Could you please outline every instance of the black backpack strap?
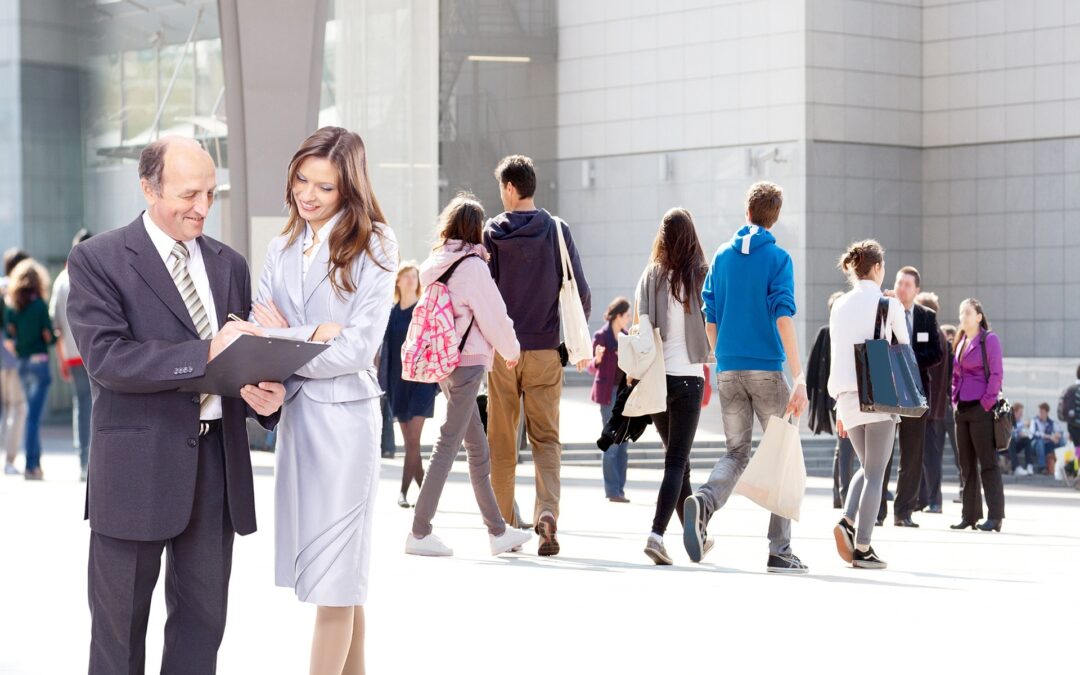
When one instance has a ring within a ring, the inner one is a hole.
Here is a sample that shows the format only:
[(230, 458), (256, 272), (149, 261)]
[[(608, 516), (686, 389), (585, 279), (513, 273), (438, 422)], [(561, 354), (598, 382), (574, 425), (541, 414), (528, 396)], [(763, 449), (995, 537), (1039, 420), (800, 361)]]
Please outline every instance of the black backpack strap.
[[(477, 258), (481, 256), (474, 254), (470, 254), (460, 258), (451, 265), (436, 281), (440, 283), (446, 284), (458, 266), (468, 258)], [(459, 353), (463, 350), (469, 335), (475, 322), (475, 312), (459, 344)]]
[(877, 308), (877, 313), (875, 323), (874, 340), (881, 339), (884, 328), (887, 324), (887, 319), (890, 305), (888, 297), (882, 296), (879, 300)]
[(988, 358), (986, 348), (986, 339), (989, 334), (989, 331), (985, 331), (980, 334), (980, 345), (982, 362), (983, 366), (984, 376), (988, 384), (990, 377), (990, 370), (988, 362)]
[(479, 257), (477, 254), (470, 254), (460, 258), (449, 266), (445, 272), (436, 280), (436, 282), (446, 284), (459, 265), (468, 258)]

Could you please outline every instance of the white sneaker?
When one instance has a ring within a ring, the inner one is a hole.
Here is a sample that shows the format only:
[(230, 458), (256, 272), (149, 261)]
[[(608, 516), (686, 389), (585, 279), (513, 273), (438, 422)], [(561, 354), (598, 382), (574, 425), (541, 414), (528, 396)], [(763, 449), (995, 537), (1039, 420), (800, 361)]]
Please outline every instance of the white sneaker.
[(407, 538), (405, 550), (406, 554), (434, 557), (453, 556), (453, 550), (444, 543), (440, 538), (433, 534), (430, 534), (422, 538), (417, 538), (414, 534), (410, 533)]
[(1037, 474), (1036, 473), (1035, 469), (1032, 464), (1028, 464), (1026, 468), (1027, 474), (1032, 476)]
[(1018, 466), (1014, 471), (1014, 475), (1023, 477), (1029, 475), (1023, 466)]
[(489, 535), (490, 546), (492, 555), (497, 556), (507, 552), (520, 551), (523, 544), (527, 543), (532, 537), (532, 532), (521, 530), (507, 526), (503, 534), (497, 536)]
[(21, 472), (16, 468), (14, 464), (10, 463), (6, 463), (5, 466), (4, 473), (7, 475), (19, 475)]

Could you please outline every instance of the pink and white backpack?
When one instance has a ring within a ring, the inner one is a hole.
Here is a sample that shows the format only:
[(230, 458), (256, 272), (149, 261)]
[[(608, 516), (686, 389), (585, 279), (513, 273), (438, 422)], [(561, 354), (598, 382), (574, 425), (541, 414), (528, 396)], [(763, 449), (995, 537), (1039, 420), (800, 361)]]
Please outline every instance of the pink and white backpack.
[(404, 380), (426, 383), (440, 382), (451, 374), (460, 362), (462, 350), (475, 321), (475, 316), (459, 341), (455, 327), (452, 301), (447, 282), (456, 269), (465, 259), (479, 256), (467, 255), (454, 262), (436, 281), (425, 288), (414, 309), (405, 340), (401, 349), (402, 376)]

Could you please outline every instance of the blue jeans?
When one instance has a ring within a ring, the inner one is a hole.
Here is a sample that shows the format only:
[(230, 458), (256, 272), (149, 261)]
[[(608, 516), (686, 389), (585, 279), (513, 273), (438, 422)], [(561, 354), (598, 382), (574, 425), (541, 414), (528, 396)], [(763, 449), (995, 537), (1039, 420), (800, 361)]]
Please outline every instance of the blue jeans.
[[(607, 498), (623, 497), (626, 482), (628, 459), (628, 441), (620, 444), (610, 446), (607, 451), (603, 453), (602, 463), (605, 492)], [(612, 410), (617, 394), (617, 389), (613, 388), (611, 402), (606, 405), (601, 404), (601, 411), (602, 423), (606, 425), (612, 414)]]
[(1058, 444), (1055, 443), (1051, 440), (1039, 438), (1032, 442), (1038, 462), (1036, 469), (1040, 471), (1047, 469), (1046, 459), (1048, 455), (1054, 454)]
[(40, 428), (51, 380), (48, 360), (33, 361), (29, 358), (20, 358), (18, 367), (20, 379), (27, 399), (28, 409), (25, 436), (25, 471), (30, 472), (39, 468), (42, 448)]
[(90, 383), (87, 371), (83, 365), (73, 365), (70, 370), (75, 394), (73, 401), (73, 416), (75, 441), (80, 453), (80, 465), (82, 469), (86, 469), (88, 464), (90, 441), (92, 398)]

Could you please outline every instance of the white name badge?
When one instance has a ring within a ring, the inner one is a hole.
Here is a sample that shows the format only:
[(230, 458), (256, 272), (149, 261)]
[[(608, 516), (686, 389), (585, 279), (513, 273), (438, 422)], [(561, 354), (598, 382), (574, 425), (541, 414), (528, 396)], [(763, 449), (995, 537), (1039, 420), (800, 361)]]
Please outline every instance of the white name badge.
[(929, 332), (917, 332), (916, 342), (929, 342)]

